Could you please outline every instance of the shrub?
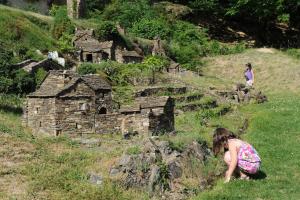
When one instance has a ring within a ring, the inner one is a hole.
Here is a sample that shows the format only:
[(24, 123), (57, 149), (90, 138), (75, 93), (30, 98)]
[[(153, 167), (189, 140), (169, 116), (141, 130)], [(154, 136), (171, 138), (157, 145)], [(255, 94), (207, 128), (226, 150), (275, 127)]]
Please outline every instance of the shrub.
[(83, 63), (83, 65), (82, 63), (78, 69), (77, 68), (78, 73), (82, 75), (89, 74), (95, 74), (96, 72), (96, 68), (95, 64), (87, 63)]
[(144, 18), (134, 23), (132, 29), (131, 27), (130, 32), (139, 37), (150, 39), (153, 39), (158, 36), (159, 37), (162, 39), (166, 39), (169, 37), (171, 30), (169, 26), (168, 22), (161, 18), (151, 19)]
[(13, 80), (2, 76), (0, 76), (0, 93), (7, 93), (12, 85), (13, 84)]
[(15, 71), (15, 77), (13, 81), (14, 83), (14, 87), (16, 92), (19, 93), (27, 93), (31, 92), (34, 88), (34, 80), (29, 73), (22, 69)]
[(127, 154), (132, 155), (136, 155), (141, 153), (141, 150), (139, 146), (131, 146), (133, 147), (129, 147), (127, 150)]
[(59, 48), (60, 52), (64, 53), (71, 52), (74, 50), (73, 43), (72, 45), (73, 34), (64, 33), (63, 32), (61, 36), (58, 40), (57, 44)]
[(11, 62), (12, 62), (13, 54), (11, 51), (6, 50), (6, 47), (2, 44), (0, 42), (0, 72), (1, 76), (5, 76), (7, 77), (11, 73), (12, 69), (10, 66)]
[(102, 15), (105, 20), (109, 20), (118, 21), (122, 26), (127, 27), (131, 27), (134, 23), (138, 21), (142, 18), (147, 18), (149, 19), (155, 17), (155, 14), (151, 8), (149, 0), (114, 0), (111, 4), (106, 7)]
[(52, 30), (53, 37), (57, 39), (58, 39), (63, 36), (64, 32), (66, 34), (71, 34), (74, 32), (74, 28), (75, 28), (72, 22), (68, 17), (67, 12), (67, 10), (65, 6), (60, 6), (55, 12), (54, 18), (54, 22)]
[(174, 57), (180, 64), (188, 63), (198, 56), (204, 56), (205, 54), (205, 46), (208, 42), (208, 38), (206, 33), (204, 29), (200, 29), (195, 26), (194, 25), (187, 22), (179, 21), (177, 21), (172, 28), (173, 32), (172, 35), (172, 39), (169, 46), (169, 51), (171, 55), (171, 57)]
[(36, 73), (35, 76), (35, 82), (36, 86), (40, 86), (45, 77), (46, 77), (47, 73), (43, 68), (39, 68)]
[(107, 40), (111, 40), (115, 38), (118, 34), (116, 27), (114, 23), (115, 22), (109, 21), (97, 21), (97, 27), (95, 29), (95, 35), (99, 40), (103, 40), (103, 41)]

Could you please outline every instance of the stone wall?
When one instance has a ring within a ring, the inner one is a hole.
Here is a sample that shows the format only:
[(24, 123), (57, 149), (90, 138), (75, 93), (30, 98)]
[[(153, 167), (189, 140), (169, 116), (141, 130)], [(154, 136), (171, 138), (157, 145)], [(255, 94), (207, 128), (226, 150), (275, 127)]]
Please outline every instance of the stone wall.
[(117, 113), (113, 113), (115, 114), (106, 114), (100, 115), (102, 114), (97, 114), (95, 117), (95, 133), (100, 134), (106, 134), (121, 133), (121, 131), (122, 115)]
[(95, 107), (94, 102), (92, 97), (77, 97), (64, 97), (56, 99), (57, 109), (57, 126), (58, 130), (62, 133), (72, 134), (93, 133), (94, 131), (94, 125)]
[(97, 91), (96, 97), (95, 101), (97, 106), (97, 113), (100, 113), (101, 109), (105, 108), (106, 110), (106, 114), (112, 113), (113, 111), (113, 103), (112, 98), (111, 91), (105, 90), (99, 90), (101, 91)]
[(144, 112), (145, 113), (139, 113), (123, 114), (121, 129), (123, 134), (127, 133), (131, 133), (136, 132), (141, 135), (146, 136), (146, 137), (150, 135), (149, 130), (149, 120), (148, 113)]
[(29, 98), (25, 104), (25, 109), (28, 112), (24, 111), (24, 117), (23, 121), (24, 125), (29, 127), (36, 133), (46, 133), (52, 135), (56, 135), (56, 115), (55, 98)]

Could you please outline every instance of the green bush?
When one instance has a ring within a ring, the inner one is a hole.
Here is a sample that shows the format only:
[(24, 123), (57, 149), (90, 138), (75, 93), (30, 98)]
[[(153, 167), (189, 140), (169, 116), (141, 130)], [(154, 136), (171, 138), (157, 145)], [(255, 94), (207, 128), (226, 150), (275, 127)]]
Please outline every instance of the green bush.
[(134, 23), (132, 27), (129, 31), (135, 35), (136, 36), (148, 39), (153, 39), (158, 36), (159, 37), (162, 39), (168, 39), (169, 36), (171, 32), (170, 26), (169, 26), (168, 22), (161, 18), (151, 19), (144, 18)]
[(204, 29), (200, 29), (198, 28), (194, 25), (190, 23), (182, 21), (178, 21), (173, 25), (172, 30), (173, 30), (172, 37), (172, 38), (169, 45), (169, 51), (171, 55), (171, 57), (174, 57), (180, 64), (188, 63), (198, 56), (204, 56), (205, 54), (205, 45), (207, 45), (208, 41), (208, 37)]
[(15, 92), (22, 94), (23, 93), (27, 93), (31, 92), (34, 88), (35, 84), (34, 85), (34, 80), (30, 74), (24, 70), (22, 69), (15, 71), (15, 76), (13, 81), (14, 83)]
[(73, 39), (73, 34), (66, 33), (62, 33), (61, 37), (58, 39), (57, 44), (60, 51), (61, 52), (63, 53), (72, 52), (74, 51), (74, 48), (72, 43)]
[(7, 50), (5, 46), (4, 45), (0, 43), (0, 72), (1, 76), (5, 76), (5, 77), (9, 76), (10, 72), (11, 74), (12, 68), (10, 67), (11, 61), (12, 63), (13, 53), (11, 51)]
[(45, 77), (46, 77), (47, 73), (43, 68), (39, 68), (36, 73), (35, 76), (35, 82), (36, 86), (40, 86)]
[(13, 84), (13, 80), (2, 76), (0, 76), (0, 93), (7, 93)]
[(74, 33), (74, 30), (75, 28), (72, 22), (68, 17), (67, 12), (67, 10), (65, 6), (61, 6), (55, 11), (53, 27), (52, 28), (52, 34), (54, 38), (58, 39), (63, 36), (64, 32), (66, 34), (70, 34)]
[(285, 50), (286, 53), (291, 56), (295, 58), (300, 59), (300, 49), (296, 49), (293, 48)]
[(107, 6), (104, 10), (102, 15), (105, 20), (111, 20), (119, 22), (121, 25), (127, 28), (131, 27), (133, 24), (143, 18), (149, 18), (147, 19), (154, 18), (155, 14), (153, 10), (150, 5), (150, 0), (113, 0), (112, 3)]
[(95, 31), (95, 36), (100, 40), (104, 41), (109, 40), (111, 40), (117, 37), (118, 35), (118, 33), (114, 22), (110, 21), (97, 21), (97, 28), (96, 26), (94, 33)]
[(89, 74), (95, 74), (97, 70), (95, 64), (88, 63), (84, 63), (79, 66), (81, 67), (78, 67), (77, 72), (82, 75)]
[(136, 155), (141, 153), (141, 150), (139, 146), (131, 146), (133, 147), (129, 147), (127, 150), (127, 154), (132, 155)]

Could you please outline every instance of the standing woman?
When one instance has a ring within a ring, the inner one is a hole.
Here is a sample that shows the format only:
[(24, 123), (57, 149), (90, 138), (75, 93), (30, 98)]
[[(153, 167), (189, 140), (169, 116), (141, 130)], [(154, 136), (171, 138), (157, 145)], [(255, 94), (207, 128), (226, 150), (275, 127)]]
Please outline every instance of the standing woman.
[(253, 72), (251, 63), (247, 63), (246, 66), (247, 68), (244, 73), (246, 80), (246, 86), (251, 87), (253, 86), (254, 82), (254, 72)]

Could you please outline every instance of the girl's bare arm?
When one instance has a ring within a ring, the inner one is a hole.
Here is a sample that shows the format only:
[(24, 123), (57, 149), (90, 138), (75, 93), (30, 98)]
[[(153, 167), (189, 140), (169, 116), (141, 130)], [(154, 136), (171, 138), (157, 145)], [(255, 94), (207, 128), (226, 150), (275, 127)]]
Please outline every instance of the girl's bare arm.
[(228, 182), (233, 173), (237, 166), (238, 159), (237, 158), (237, 153), (238, 155), (236, 143), (234, 141), (230, 141), (229, 143), (228, 141), (228, 144), (231, 160), (229, 167), (226, 173), (225, 182)]

